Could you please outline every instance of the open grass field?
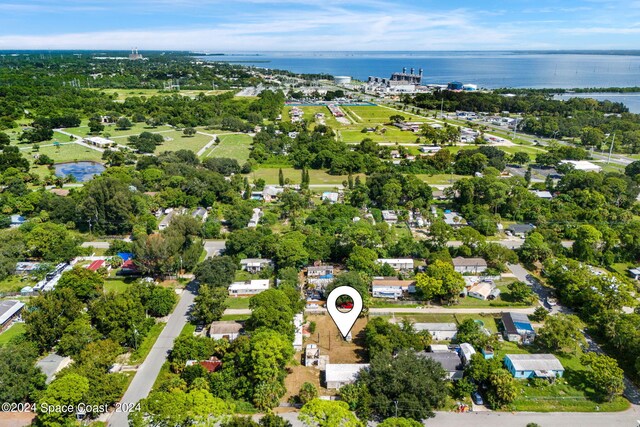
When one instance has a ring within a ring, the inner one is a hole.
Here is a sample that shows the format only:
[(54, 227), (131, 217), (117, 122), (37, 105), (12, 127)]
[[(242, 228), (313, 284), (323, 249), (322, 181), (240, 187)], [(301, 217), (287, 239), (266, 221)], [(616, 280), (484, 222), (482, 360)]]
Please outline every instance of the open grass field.
[[(309, 170), (310, 181), (310, 185), (325, 185), (329, 187), (333, 185), (340, 185), (349, 178), (347, 175), (330, 175), (326, 172), (322, 170)], [(279, 168), (264, 168), (251, 172), (248, 176), (250, 180), (260, 179), (261, 178), (265, 180), (266, 184), (277, 185), (279, 178)], [(301, 170), (290, 168), (282, 168), (285, 179), (289, 178), (292, 183), (300, 183), (301, 179)], [(364, 179), (364, 175), (362, 175), (360, 179)]]
[[(102, 152), (74, 143), (64, 143), (57, 147), (53, 146), (41, 146), (38, 152), (41, 155), (47, 155), (57, 163), (80, 161), (93, 161), (100, 162), (102, 157)], [(33, 162), (33, 156), (34, 152), (29, 152), (29, 154), (24, 153), (28, 159)]]
[(165, 138), (170, 138), (170, 140), (165, 140), (161, 145), (157, 146), (155, 152), (156, 154), (167, 151), (177, 151), (183, 149), (190, 150), (196, 153), (213, 139), (209, 135), (196, 134), (190, 137), (184, 136), (182, 131), (173, 131), (160, 133)]
[(249, 308), (250, 297), (229, 297), (226, 299), (226, 303), (229, 309), (245, 309)]
[(249, 159), (250, 149), (253, 140), (250, 135), (242, 134), (227, 134), (219, 136), (220, 142), (205, 153), (204, 157), (232, 158), (237, 160), (241, 165)]
[(104, 291), (107, 292), (122, 293), (136, 280), (132, 280), (117, 278), (106, 278), (104, 285)]
[(416, 174), (417, 177), (423, 181), (429, 184), (436, 185), (444, 185), (451, 184), (456, 181), (465, 177), (465, 176), (453, 174), (438, 174), (432, 175), (420, 174)]
[(383, 133), (379, 132), (377, 133), (373, 132), (363, 133), (361, 132), (364, 127), (374, 127), (378, 125), (363, 124), (357, 127), (351, 127), (347, 129), (340, 129), (339, 134), (343, 141), (347, 143), (354, 142), (359, 142), (366, 138), (369, 138), (378, 143), (384, 142), (391, 143), (416, 143), (416, 139), (421, 135), (408, 131), (403, 131), (394, 126), (384, 126), (380, 124), (379, 127), (387, 130)]
[(216, 95), (227, 92), (226, 90), (184, 90), (169, 92), (158, 89), (94, 89), (107, 94), (117, 94), (116, 100), (122, 101), (130, 97), (143, 96), (147, 97), (156, 96), (170, 96), (174, 94), (181, 94), (179, 95), (194, 97), (201, 93), (208, 95)]
[[(156, 127), (150, 127), (144, 123), (133, 123), (132, 128), (121, 130), (116, 129), (115, 125), (106, 125), (101, 135), (122, 144), (126, 142), (126, 137), (133, 135), (137, 135), (144, 131), (155, 133), (175, 130), (172, 127), (164, 125)], [(88, 120), (82, 120), (80, 127), (68, 128), (63, 129), (67, 132), (81, 137), (90, 136), (89, 133)]]
[(0, 347), (4, 346), (11, 340), (16, 337), (25, 334), (25, 327), (24, 323), (15, 323), (6, 330), (0, 334)]
[(341, 107), (357, 119), (359, 124), (360, 123), (367, 125), (373, 123), (386, 123), (390, 122), (390, 117), (399, 114), (405, 117), (407, 121), (426, 122), (431, 121), (423, 117), (412, 114), (408, 112), (399, 112), (386, 108), (383, 106), (351, 106), (347, 107)]

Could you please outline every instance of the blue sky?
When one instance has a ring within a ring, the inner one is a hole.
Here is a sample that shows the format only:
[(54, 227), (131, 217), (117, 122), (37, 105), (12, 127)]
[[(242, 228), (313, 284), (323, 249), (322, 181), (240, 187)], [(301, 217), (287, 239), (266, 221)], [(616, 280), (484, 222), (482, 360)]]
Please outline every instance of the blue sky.
[(555, 1), (544, 0), (486, 1), (456, 0), (443, 1), (421, 0), (283, 0), (230, 0), (0, 0), (0, 49), (126, 49), (137, 45), (141, 50), (152, 49), (202, 50), (209, 51), (313, 50), (489, 50), (512, 49), (640, 49), (640, 0), (589, 0)]

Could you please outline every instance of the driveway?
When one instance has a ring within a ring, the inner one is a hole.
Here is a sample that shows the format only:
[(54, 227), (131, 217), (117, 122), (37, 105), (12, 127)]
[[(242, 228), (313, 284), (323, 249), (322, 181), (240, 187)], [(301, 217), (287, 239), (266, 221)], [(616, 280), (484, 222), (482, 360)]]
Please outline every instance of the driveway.
[[(120, 402), (126, 407), (126, 404), (135, 404), (140, 400), (148, 396), (163, 364), (164, 364), (176, 338), (181, 332), (188, 320), (188, 314), (194, 301), (195, 295), (194, 284), (190, 283), (188, 287), (182, 293), (179, 301), (176, 307), (168, 319), (164, 328), (144, 362), (139, 368)], [(112, 413), (108, 423), (109, 426), (118, 427), (128, 426), (128, 412)]]
[(225, 248), (226, 244), (225, 240), (204, 240), (204, 248), (207, 254), (205, 258), (209, 258), (220, 255)]

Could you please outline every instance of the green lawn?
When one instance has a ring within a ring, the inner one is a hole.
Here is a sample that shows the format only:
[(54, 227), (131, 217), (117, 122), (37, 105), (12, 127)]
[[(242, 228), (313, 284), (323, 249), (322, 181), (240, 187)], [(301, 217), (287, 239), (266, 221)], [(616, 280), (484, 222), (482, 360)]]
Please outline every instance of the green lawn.
[(154, 325), (150, 330), (142, 342), (139, 346), (131, 355), (129, 362), (131, 364), (138, 364), (143, 362), (151, 350), (157, 339), (161, 333), (166, 323), (160, 322)]
[(165, 140), (161, 145), (157, 146), (155, 152), (156, 154), (167, 151), (177, 151), (183, 149), (190, 150), (196, 153), (208, 143), (211, 141), (212, 137), (205, 135), (199, 134), (189, 137), (184, 136), (181, 131), (173, 131), (169, 132), (164, 132), (160, 134), (165, 138), (170, 138), (170, 140)]
[(6, 278), (0, 282), (0, 293), (11, 292), (19, 292), (23, 287), (32, 285), (36, 282), (30, 280), (24, 279), (21, 276), (11, 275)]
[(109, 292), (122, 293), (136, 280), (132, 279), (123, 279), (115, 277), (113, 278), (107, 278), (105, 281), (104, 288), (105, 292)]
[(453, 174), (437, 174), (433, 175), (421, 174), (416, 174), (416, 177), (429, 184), (436, 185), (446, 185), (466, 177), (468, 178), (468, 176), (465, 176)]
[[(322, 170), (309, 170), (310, 182), (311, 185), (325, 185), (329, 186), (334, 185), (339, 185), (348, 180), (348, 175), (330, 175), (326, 172)], [(250, 180), (255, 180), (261, 178), (265, 180), (266, 184), (277, 185), (279, 180), (279, 168), (262, 168), (252, 172), (248, 176)], [(300, 183), (301, 179), (301, 171), (293, 168), (282, 168), (284, 177), (290, 179), (291, 183)], [(362, 179), (364, 175), (360, 174)], [(354, 180), (357, 175), (354, 175)]]
[(228, 308), (233, 309), (245, 309), (249, 308), (250, 297), (227, 297), (226, 301)]
[(250, 135), (242, 134), (225, 134), (227, 135), (219, 135), (220, 143), (212, 147), (205, 155), (207, 157), (232, 158), (237, 160), (241, 165), (249, 159), (250, 149), (253, 139)]
[(2, 333), (0, 335), (0, 347), (5, 345), (13, 338), (24, 334), (25, 330), (25, 326), (24, 323), (15, 323)]
[[(51, 146), (40, 146), (38, 153), (41, 155), (47, 155), (57, 163), (80, 161), (93, 161), (100, 162), (102, 157), (102, 152), (74, 143), (62, 143), (59, 147)], [(33, 156), (35, 153), (30, 150), (26, 151), (21, 151), (29, 160), (33, 162)]]
[(156, 96), (171, 96), (176, 93), (185, 96), (196, 96), (200, 93), (205, 93), (205, 95), (216, 95), (229, 91), (223, 90), (185, 90), (166, 92), (159, 89), (96, 89), (94, 90), (108, 94), (117, 94), (116, 100), (122, 101), (130, 97), (143, 96), (147, 97)]
[(235, 315), (223, 315), (220, 320), (225, 321), (244, 321), (248, 319), (250, 315), (246, 314), (239, 314)]

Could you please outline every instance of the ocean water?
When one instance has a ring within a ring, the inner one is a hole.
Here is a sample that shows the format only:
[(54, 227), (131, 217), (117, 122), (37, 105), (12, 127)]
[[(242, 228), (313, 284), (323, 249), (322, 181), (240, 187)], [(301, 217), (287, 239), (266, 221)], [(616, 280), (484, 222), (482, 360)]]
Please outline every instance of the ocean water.
[(225, 61), (266, 68), (287, 70), (296, 73), (320, 73), (351, 76), (364, 81), (370, 76), (388, 77), (394, 72), (402, 71), (402, 67), (424, 69), (423, 83), (445, 84), (452, 81), (475, 84), (484, 88), (556, 88), (621, 87), (640, 86), (640, 52), (611, 53), (605, 52), (577, 53), (533, 52), (491, 52), (293, 52), (229, 53), (222, 56), (205, 56), (200, 58), (212, 61)]
[(567, 100), (574, 97), (587, 98), (592, 98), (600, 101), (605, 100), (622, 103), (629, 108), (629, 111), (633, 113), (640, 114), (640, 93), (581, 93), (559, 94), (554, 96), (555, 99)]

